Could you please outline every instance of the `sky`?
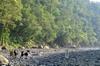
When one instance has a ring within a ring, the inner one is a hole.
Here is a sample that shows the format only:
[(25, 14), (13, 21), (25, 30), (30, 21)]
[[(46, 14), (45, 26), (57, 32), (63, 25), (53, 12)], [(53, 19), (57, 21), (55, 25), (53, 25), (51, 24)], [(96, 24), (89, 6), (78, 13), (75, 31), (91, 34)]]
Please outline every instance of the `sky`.
[(89, 0), (92, 2), (100, 2), (100, 0)]

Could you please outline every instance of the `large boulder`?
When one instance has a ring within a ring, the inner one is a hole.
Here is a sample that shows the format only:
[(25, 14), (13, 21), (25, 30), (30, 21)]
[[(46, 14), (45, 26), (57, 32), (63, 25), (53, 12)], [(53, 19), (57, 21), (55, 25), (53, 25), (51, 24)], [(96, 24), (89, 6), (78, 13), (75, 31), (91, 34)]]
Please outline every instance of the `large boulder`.
[(0, 53), (0, 65), (8, 65), (9, 64), (9, 60), (2, 55)]
[(44, 49), (50, 49), (50, 47), (46, 45), (45, 44)]

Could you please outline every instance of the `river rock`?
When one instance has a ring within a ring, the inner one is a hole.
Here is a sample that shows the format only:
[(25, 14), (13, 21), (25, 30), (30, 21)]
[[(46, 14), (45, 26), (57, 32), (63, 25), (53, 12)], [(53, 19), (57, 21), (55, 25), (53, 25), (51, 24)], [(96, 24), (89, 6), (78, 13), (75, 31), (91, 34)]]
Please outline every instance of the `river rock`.
[(6, 58), (2, 55), (0, 55), (0, 65), (4, 64), (2, 65), (8, 65), (9, 63), (8, 59)]
[(44, 49), (50, 49), (49, 46), (44, 46)]

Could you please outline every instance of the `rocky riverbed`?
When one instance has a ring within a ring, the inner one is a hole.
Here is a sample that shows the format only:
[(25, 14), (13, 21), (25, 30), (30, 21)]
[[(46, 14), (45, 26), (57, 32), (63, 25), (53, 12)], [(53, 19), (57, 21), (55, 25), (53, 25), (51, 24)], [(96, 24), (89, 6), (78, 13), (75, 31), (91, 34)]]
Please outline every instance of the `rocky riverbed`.
[[(11, 66), (100, 66), (100, 49), (98, 48), (86, 48), (70, 49), (62, 48), (60, 49), (31, 49), (17, 50), (19, 51), (17, 56), (10, 56), (8, 51), (8, 53), (4, 53), (5, 56), (9, 59), (10, 63)], [(26, 52), (27, 50), (29, 51), (28, 55), (22, 56), (21, 55), (20, 51), (21, 52), (22, 51)]]

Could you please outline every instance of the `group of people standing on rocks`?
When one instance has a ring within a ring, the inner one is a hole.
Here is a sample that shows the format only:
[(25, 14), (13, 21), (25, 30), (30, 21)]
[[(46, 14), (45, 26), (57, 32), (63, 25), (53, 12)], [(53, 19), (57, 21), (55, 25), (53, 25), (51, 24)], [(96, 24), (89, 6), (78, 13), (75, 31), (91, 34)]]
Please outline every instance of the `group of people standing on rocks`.
[[(10, 57), (15, 58), (22, 58), (26, 59), (30, 57), (31, 55), (34, 56), (38, 56), (39, 54), (39, 57), (42, 53), (43, 55), (43, 51), (32, 51), (32, 53), (30, 49), (25, 49), (24, 47), (20, 47), (22, 48), (12, 50), (8, 52)], [(7, 51), (7, 48), (4, 46), (0, 46), (0, 53), (1, 51), (0, 58), (0, 66), (4, 65), (7, 66), (11, 66), (9, 64), (9, 60), (4, 56), (2, 52), (5, 51)], [(34, 49), (44, 49), (42, 48), (46, 49), (49, 49), (49, 47), (47, 46), (42, 47), (44, 46), (38, 46), (38, 48), (36, 47), (31, 47)]]
[(27, 56), (25, 57), (29, 56), (30, 50), (24, 50), (20, 51), (16, 49), (10, 52), (10, 56), (17, 57), (19, 54), (20, 56), (20, 58), (24, 56)]

